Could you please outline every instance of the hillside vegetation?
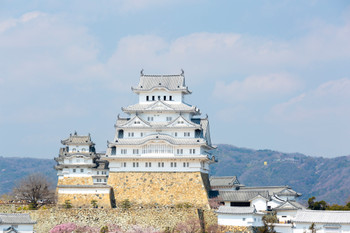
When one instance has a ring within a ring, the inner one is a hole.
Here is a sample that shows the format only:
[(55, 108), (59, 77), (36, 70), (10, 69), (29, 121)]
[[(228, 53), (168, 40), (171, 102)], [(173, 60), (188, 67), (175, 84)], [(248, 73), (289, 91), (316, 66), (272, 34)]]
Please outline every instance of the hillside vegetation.
[[(281, 185), (288, 185), (298, 192), (303, 194), (302, 199), (306, 202), (309, 197), (314, 196), (319, 200), (324, 200), (330, 204), (336, 203), (341, 204), (345, 204), (348, 200), (350, 196), (350, 156), (345, 156), (333, 158), (312, 157), (297, 153), (289, 154), (268, 150), (256, 150), (234, 147), (236, 146), (220, 144), (217, 149), (213, 154), (219, 159), (218, 163), (211, 166), (211, 175), (224, 176), (231, 176), (236, 175), (241, 183), (250, 186)], [(41, 172), (47, 176), (54, 185), (57, 181), (56, 172), (53, 167), (56, 162), (52, 159), (18, 158), (0, 157), (0, 195), (11, 191), (15, 182), (33, 172)]]
[[(319, 200), (324, 200), (330, 204), (334, 203), (345, 204), (350, 196), (350, 156), (344, 156), (333, 158), (312, 157), (297, 153), (289, 154), (268, 150), (255, 150), (235, 147), (231, 145), (224, 145), (220, 144), (215, 152), (219, 162), (211, 167), (211, 174), (223, 176), (236, 175), (240, 182), (248, 186), (279, 185), (288, 185), (298, 192), (304, 195), (300, 198), (305, 201), (311, 196), (315, 196)], [(263, 165), (265, 161), (268, 165)]]

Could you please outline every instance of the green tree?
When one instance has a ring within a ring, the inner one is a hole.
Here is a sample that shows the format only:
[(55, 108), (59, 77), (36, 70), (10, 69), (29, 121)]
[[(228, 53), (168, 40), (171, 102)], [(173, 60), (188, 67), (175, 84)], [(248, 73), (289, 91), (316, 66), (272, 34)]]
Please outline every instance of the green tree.
[(309, 198), (308, 201), (308, 208), (312, 210), (325, 210), (330, 206), (323, 200), (319, 201), (315, 201), (316, 199), (316, 197), (312, 196), (314, 197)]
[(91, 200), (91, 204), (93, 208), (97, 208), (98, 207), (97, 202), (97, 200)]
[(263, 221), (264, 226), (263, 226), (258, 229), (258, 233), (276, 233), (276, 231), (274, 229), (274, 223), (277, 223), (278, 221), (278, 220), (275, 213), (272, 214), (264, 215), (262, 219)]
[(69, 209), (72, 208), (72, 205), (70, 200), (65, 200), (64, 205), (63, 205), (65, 209)]

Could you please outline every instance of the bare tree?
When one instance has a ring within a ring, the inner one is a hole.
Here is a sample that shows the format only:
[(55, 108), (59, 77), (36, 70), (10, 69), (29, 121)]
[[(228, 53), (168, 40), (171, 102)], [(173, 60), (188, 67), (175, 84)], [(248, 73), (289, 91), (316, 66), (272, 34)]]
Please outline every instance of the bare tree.
[(44, 175), (39, 173), (32, 173), (26, 177), (19, 181), (19, 182), (15, 187), (13, 190), (13, 193), (16, 199), (21, 200), (23, 200), (29, 202), (31, 207), (35, 210), (37, 208), (39, 203), (51, 203), (54, 198), (54, 192), (50, 189), (51, 185), (50, 183)]

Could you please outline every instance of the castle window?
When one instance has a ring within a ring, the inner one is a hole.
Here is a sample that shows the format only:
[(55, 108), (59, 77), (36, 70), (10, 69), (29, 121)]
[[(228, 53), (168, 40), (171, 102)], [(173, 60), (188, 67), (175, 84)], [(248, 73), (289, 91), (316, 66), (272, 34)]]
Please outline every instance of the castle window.
[(163, 100), (165, 101), (166, 100), (166, 96), (163, 96)]
[(82, 152), (86, 152), (86, 149), (84, 148), (82, 148)]
[(174, 163), (174, 167), (177, 167), (177, 163), (175, 161)]
[(116, 155), (116, 147), (112, 147), (111, 150), (111, 155)]
[(148, 119), (147, 117), (148, 121), (153, 121), (155, 119), (152, 117), (148, 117)]
[(146, 101), (149, 101), (149, 96), (146, 96)]
[(161, 96), (158, 96), (158, 100), (161, 100)]
[(73, 169), (73, 173), (77, 172), (76, 171), (76, 169)]
[(104, 179), (104, 182), (107, 182), (107, 179)]
[(183, 154), (183, 149), (177, 149), (177, 154)]
[(158, 162), (158, 167), (164, 167), (164, 162)]
[(133, 167), (139, 167), (139, 163), (137, 162), (133, 162)]
[(190, 132), (184, 132), (184, 136), (187, 137), (191, 136), (190, 135)]
[(146, 162), (145, 165), (145, 167), (151, 167), (151, 162)]
[(177, 132), (174, 133), (175, 137), (177, 137)]
[(190, 154), (195, 154), (195, 149), (190, 149)]
[(101, 175), (106, 175), (107, 172), (105, 171), (100, 172), (103, 174)]
[(183, 162), (183, 167), (189, 167), (189, 162)]
[(99, 171), (97, 171), (97, 175), (99, 175)]
[(173, 162), (171, 162), (171, 167), (173, 167)]
[(139, 154), (139, 149), (133, 149), (133, 154)]
[(172, 101), (172, 96), (169, 96), (169, 100)]
[(84, 171), (84, 169), (80, 169), (80, 172), (83, 173)]
[(172, 117), (166, 117), (166, 121), (171, 121), (172, 119)]
[(76, 148), (74, 148), (73, 147), (72, 152), (76, 152)]
[(143, 137), (143, 132), (142, 133), (141, 131), (140, 136)]
[(128, 166), (127, 165), (126, 162), (123, 162), (122, 165), (124, 167)]
[(155, 96), (152, 96), (152, 101), (155, 101)]
[(134, 132), (128, 132), (128, 136), (130, 137), (134, 137)]
[(127, 154), (127, 149), (121, 149), (121, 154)]

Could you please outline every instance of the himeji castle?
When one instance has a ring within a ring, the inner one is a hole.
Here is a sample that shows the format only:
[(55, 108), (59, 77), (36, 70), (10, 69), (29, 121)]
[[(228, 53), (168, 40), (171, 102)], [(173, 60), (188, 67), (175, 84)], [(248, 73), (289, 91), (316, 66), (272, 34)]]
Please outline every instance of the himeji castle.
[[(115, 125), (115, 137), (109, 142), (106, 154), (96, 154), (90, 136), (86, 137), (75, 134), (61, 142), (67, 147), (60, 149), (60, 155), (56, 159), (59, 179), (58, 188), (59, 203), (64, 203), (63, 199), (78, 200), (84, 198), (85, 202), (79, 202), (85, 204), (91, 199), (97, 198), (105, 205), (110, 197), (112, 205), (127, 199), (133, 202), (141, 204), (149, 204), (172, 205), (183, 203), (189, 203), (195, 205), (208, 205), (209, 183), (209, 165), (217, 161), (210, 152), (214, 147), (211, 142), (208, 116), (202, 117), (198, 108), (185, 102), (185, 96), (192, 93), (185, 84), (184, 71), (176, 75), (145, 75), (142, 70), (138, 85), (132, 88), (133, 92), (138, 95), (138, 103), (122, 108), (124, 117), (118, 115)], [(106, 188), (110, 190), (107, 195)], [(103, 171), (103, 177), (100, 176)]]
[(56, 160), (57, 164), (58, 183), (57, 187), (58, 205), (63, 205), (68, 202), (76, 207), (91, 207), (92, 202), (100, 208), (108, 208), (119, 206), (127, 200), (134, 204), (145, 206), (175, 206), (185, 204), (196, 207), (203, 208), (209, 208), (209, 197), (221, 205), (216, 211), (219, 225), (234, 226), (262, 226), (262, 216), (274, 212), (282, 228), (292, 229), (291, 222), (298, 217), (298, 213), (304, 213), (305, 207), (298, 203), (297, 198), (302, 195), (288, 186), (268, 186), (248, 187), (240, 183), (236, 176), (221, 177), (213, 176), (209, 178), (210, 165), (218, 161), (211, 153), (215, 148), (211, 141), (208, 116), (202, 117), (199, 108), (186, 102), (185, 97), (191, 93), (185, 82), (184, 72), (174, 75), (148, 75), (141, 72), (139, 83), (130, 89), (138, 96), (138, 103), (122, 108), (122, 116), (118, 115), (114, 125), (115, 131), (114, 138), (107, 142), (107, 150), (103, 153), (97, 153), (90, 135), (71, 134), (67, 139), (60, 141), (63, 145)]
[(131, 202), (166, 204), (189, 203), (204, 205), (208, 203), (209, 180), (208, 176), (210, 164), (216, 161), (210, 152), (214, 148), (211, 143), (208, 117), (200, 118), (200, 109), (185, 102), (185, 96), (192, 93), (185, 84), (184, 72), (178, 75), (146, 75), (141, 72), (139, 84), (131, 89), (138, 97), (138, 103), (121, 109), (127, 117), (118, 117), (115, 126), (115, 138), (108, 143), (106, 158), (109, 162), (109, 176), (108, 183), (113, 189), (117, 201), (128, 198)]

